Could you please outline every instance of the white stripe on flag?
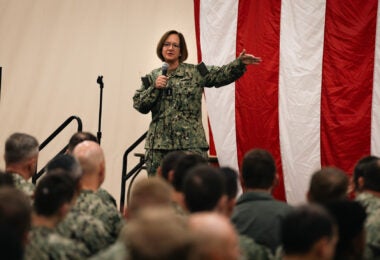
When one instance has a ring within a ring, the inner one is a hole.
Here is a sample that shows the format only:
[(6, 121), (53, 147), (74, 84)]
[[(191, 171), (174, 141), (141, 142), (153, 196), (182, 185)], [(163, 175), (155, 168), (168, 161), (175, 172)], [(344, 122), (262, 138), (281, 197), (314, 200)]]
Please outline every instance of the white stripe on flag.
[(374, 78), (373, 87), (372, 106), (371, 135), (371, 154), (378, 156), (380, 156), (380, 14), (379, 16), (380, 8), (380, 4), (378, 4), (377, 16), (376, 33), (375, 59), (374, 66)]
[[(238, 4), (238, 0), (232, 0), (228, 1), (222, 0), (202, 0), (200, 3), (200, 40), (202, 51), (202, 60), (208, 65), (223, 65), (235, 59), (236, 57), (236, 35)], [(238, 170), (236, 141), (235, 118), (235, 84), (232, 84), (218, 89), (212, 88), (205, 88), (205, 96), (208, 113), (219, 163), (222, 166), (229, 166)]]
[(311, 174), (321, 166), (320, 154), (320, 107), (324, 28), (326, 0), (301, 0), (297, 1), (287, 0), (282, 0), (280, 34), (280, 64), (279, 87), (279, 119), (281, 155), (286, 196), (288, 203), (297, 204), (305, 201), (309, 182)]

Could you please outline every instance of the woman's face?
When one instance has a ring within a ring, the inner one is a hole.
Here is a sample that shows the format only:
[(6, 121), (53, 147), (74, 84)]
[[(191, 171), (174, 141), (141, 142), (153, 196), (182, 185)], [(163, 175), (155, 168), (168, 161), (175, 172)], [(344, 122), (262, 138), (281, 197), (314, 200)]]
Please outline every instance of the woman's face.
[(162, 54), (166, 62), (171, 63), (176, 62), (179, 60), (180, 54), (180, 40), (177, 34), (170, 34), (164, 43), (162, 49)]

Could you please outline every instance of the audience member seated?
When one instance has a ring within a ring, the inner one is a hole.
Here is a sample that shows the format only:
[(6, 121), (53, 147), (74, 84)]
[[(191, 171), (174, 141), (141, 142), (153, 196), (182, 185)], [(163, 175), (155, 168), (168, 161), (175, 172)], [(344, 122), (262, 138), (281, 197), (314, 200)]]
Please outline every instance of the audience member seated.
[(349, 179), (346, 173), (339, 169), (334, 167), (324, 167), (313, 174), (310, 181), (309, 188), (307, 195), (308, 201), (315, 203), (324, 204), (336, 200), (347, 199), (348, 197)]
[(32, 136), (27, 134), (21, 133), (15, 133), (7, 138), (5, 145), (4, 160), (5, 158), (5, 170), (13, 175), (14, 181), (16, 187), (24, 192), (29, 196), (32, 197), (35, 188), (33, 183), (29, 181), (36, 172), (39, 152), (39, 144), (37, 140)]
[[(141, 210), (131, 219), (129, 221), (125, 228), (125, 233), (126, 246), (129, 252), (130, 258), (135, 260), (142, 259), (147, 260), (178, 259), (184, 260), (191, 259), (202, 259), (200, 258), (193, 258), (194, 250), (194, 240), (187, 224), (186, 218), (175, 213), (172, 207), (150, 207)], [(209, 243), (212, 241), (206, 241)], [(231, 258), (230, 260), (235, 260)]]
[(225, 190), (225, 179), (220, 170), (211, 166), (207, 165), (199, 165), (189, 170), (183, 184), (183, 191), (185, 203), (186, 207), (190, 213), (200, 212), (205, 211), (214, 211), (226, 215), (227, 209), (227, 198)]
[(366, 211), (367, 215), (367, 219), (365, 225), (367, 233), (366, 234), (366, 250), (365, 254), (366, 258), (376, 259), (380, 259), (380, 160), (374, 160), (363, 166), (363, 176), (361, 180), (360, 177), (358, 181), (362, 189), (357, 196), (356, 200), (363, 205)]
[(273, 188), (277, 183), (276, 167), (273, 157), (268, 151), (260, 149), (253, 149), (246, 153), (243, 159), (241, 175), (241, 182), (243, 193), (238, 199), (234, 210), (231, 219), (240, 234), (245, 235), (251, 238), (256, 242), (269, 248), (274, 253), (281, 244), (280, 237), (281, 221), (293, 208), (285, 203), (274, 199), (271, 194)]
[(63, 237), (56, 232), (55, 228), (58, 224), (65, 216), (69, 211), (75, 199), (75, 184), (69, 176), (58, 169), (55, 173), (50, 173), (42, 178), (38, 183), (35, 193), (34, 202), (34, 213), (32, 223), (32, 228), (30, 232), (29, 242), (26, 247), (25, 256), (26, 259), (82, 259), (89, 254), (85, 246), (73, 240)]
[[(61, 235), (67, 238), (73, 239), (81, 243), (85, 244), (89, 252), (89, 255), (93, 255), (106, 248), (114, 242), (116, 238), (112, 236), (110, 231), (103, 221), (96, 216), (95, 217), (89, 209), (75, 210), (76, 206), (74, 206), (64, 220), (58, 225), (57, 230)], [(76, 197), (83, 193), (82, 180), (83, 172), (78, 160), (68, 153), (64, 155), (61, 155), (54, 158), (48, 163), (47, 168), (48, 169), (46, 175), (49, 175), (49, 172), (58, 169), (63, 169), (73, 179), (76, 184), (76, 188), (77, 192)], [(101, 204), (106, 203), (96, 196), (93, 206), (97, 206), (101, 200)], [(115, 209), (115, 206), (111, 205)]]
[[(81, 132), (77, 132), (72, 135), (69, 141), (68, 146), (66, 153), (71, 155), (76, 145), (84, 141), (89, 141), (98, 142), (98, 141), (97, 137), (93, 134), (89, 132), (85, 132), (79, 131)], [(95, 192), (107, 203), (112, 203), (115, 207), (117, 206), (115, 198), (106, 190), (101, 187)]]
[(231, 216), (236, 203), (236, 199), (238, 191), (238, 173), (233, 169), (229, 167), (220, 167), (220, 170), (225, 179), (225, 192), (227, 196), (227, 209), (226, 216), (230, 217)]
[(359, 202), (346, 200), (340, 200), (327, 203), (326, 207), (331, 216), (334, 218), (338, 227), (338, 237), (339, 237), (335, 252), (335, 259), (340, 260), (338, 259), (352, 260), (363, 259), (365, 248), (366, 243), (365, 238), (366, 234), (364, 225), (366, 218), (366, 213), (364, 208)]
[(333, 219), (322, 206), (314, 205), (310, 204), (310, 205), (301, 206), (296, 208), (284, 217), (281, 229), (281, 238), (284, 256), (283, 254), (282, 259), (286, 260), (298, 259), (319, 260), (329, 260), (334, 259), (335, 249), (338, 240), (337, 227)]
[(100, 147), (98, 143), (91, 141), (83, 141), (74, 148), (73, 154), (78, 160), (82, 168), (83, 174), (80, 180), (81, 190), (76, 203), (73, 209), (74, 211), (91, 213), (90, 214), (101, 220), (109, 231), (112, 237), (116, 240), (117, 236), (118, 236), (123, 224), (123, 219), (117, 208), (106, 202), (96, 193), (105, 178), (105, 160), (102, 148)]
[(218, 259), (239, 260), (241, 256), (239, 248), (239, 244), (238, 235), (232, 224), (228, 218), (218, 213), (212, 212), (204, 212), (200, 213), (190, 214), (189, 221), (190, 228), (194, 236), (195, 246), (195, 250), (196, 259), (203, 259), (218, 260)]
[(165, 155), (162, 161), (160, 166), (157, 169), (157, 175), (163, 178), (170, 183), (174, 182), (173, 181), (174, 175), (174, 170), (180, 159), (186, 155), (185, 151), (177, 150), (176, 151), (172, 151)]
[[(152, 177), (150, 178), (142, 179), (135, 183), (131, 192), (130, 199), (127, 207), (125, 211), (125, 215), (128, 221), (135, 218), (141, 210), (151, 207), (171, 207), (172, 197), (173, 188), (165, 181), (160, 177)], [(107, 249), (94, 256), (91, 260), (101, 260), (105, 259), (114, 260), (125, 260), (128, 255), (128, 249), (126, 248), (125, 241), (126, 237), (124, 228), (121, 232), (121, 234), (118, 240), (115, 244), (111, 246)]]
[(78, 161), (73, 155), (69, 154), (60, 154), (50, 160), (46, 166), (46, 172), (48, 173), (58, 169), (64, 170), (66, 173), (70, 175), (74, 182), (79, 184), (79, 182), (83, 174), (81, 166)]
[(363, 178), (364, 172), (368, 164), (371, 162), (379, 160), (379, 157), (370, 155), (369, 155), (360, 159), (356, 164), (353, 172), (352, 181), (351, 185), (353, 186), (352, 190), (353, 189), (357, 196), (363, 189), (363, 182), (364, 182)]
[(208, 163), (206, 159), (198, 154), (189, 153), (179, 159), (177, 164), (175, 167), (173, 175), (173, 179), (171, 183), (174, 188), (173, 201), (173, 207), (177, 210), (178, 214), (186, 215), (187, 214), (186, 210), (186, 206), (184, 201), (183, 188), (183, 183), (190, 169), (198, 165), (207, 165)]
[(32, 211), (30, 198), (23, 192), (13, 187), (2, 186), (0, 189), (0, 240), (0, 250), (2, 259), (24, 259), (24, 248), (28, 241), (28, 236), (31, 223), (31, 213)]
[(85, 141), (89, 141), (98, 142), (98, 140), (96, 136), (89, 132), (80, 131), (73, 134), (70, 139), (67, 148), (67, 152), (68, 154), (72, 154), (73, 151), (76, 146), (77, 145), (82, 142)]
[(358, 179), (358, 182), (361, 190), (356, 197), (356, 200), (360, 202), (365, 208), (368, 215), (369, 216), (376, 210), (380, 209), (380, 160), (373, 160), (367, 164), (363, 165), (363, 177)]
[[(257, 244), (253, 239), (247, 236), (239, 234), (239, 243), (241, 251), (245, 259), (250, 260), (260, 259), (261, 260), (270, 259), (274, 258), (271, 252), (267, 247)], [(230, 167), (221, 167), (220, 170), (222, 174), (225, 178), (225, 189), (227, 198), (226, 209), (226, 217), (230, 218), (236, 203), (236, 198), (238, 190), (238, 173)]]
[[(191, 214), (202, 212), (213, 212), (221, 214), (225, 216), (229, 219), (231, 215), (231, 211), (228, 207), (228, 195), (227, 190), (232, 190), (228, 187), (236, 185), (235, 194), (236, 197), (237, 187), (237, 180), (227, 183), (227, 179), (226, 174), (219, 169), (208, 165), (200, 165), (190, 169), (184, 181), (184, 195), (187, 208)], [(247, 259), (270, 259), (272, 256), (269, 249), (257, 244), (250, 238), (240, 234), (238, 237), (242, 255)], [(236, 173), (234, 173), (236, 178)]]

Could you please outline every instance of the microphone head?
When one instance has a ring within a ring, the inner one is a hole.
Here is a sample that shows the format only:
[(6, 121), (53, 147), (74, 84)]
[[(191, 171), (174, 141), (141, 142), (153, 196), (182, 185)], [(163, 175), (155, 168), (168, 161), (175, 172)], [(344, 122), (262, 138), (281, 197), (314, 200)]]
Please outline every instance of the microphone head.
[(169, 67), (169, 64), (165, 62), (162, 64), (162, 75), (165, 75), (166, 77), (167, 73)]

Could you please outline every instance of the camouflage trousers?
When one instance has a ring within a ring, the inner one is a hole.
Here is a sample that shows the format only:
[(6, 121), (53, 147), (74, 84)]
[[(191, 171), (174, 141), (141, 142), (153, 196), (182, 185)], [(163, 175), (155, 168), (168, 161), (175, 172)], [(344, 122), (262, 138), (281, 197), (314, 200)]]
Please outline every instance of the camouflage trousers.
[[(155, 176), (157, 172), (158, 167), (161, 165), (162, 160), (165, 156), (167, 153), (171, 152), (176, 150), (165, 150), (151, 149), (147, 149), (145, 154), (146, 166), (148, 176)], [(181, 151), (198, 154), (207, 159), (208, 159), (208, 155), (207, 150), (199, 148), (190, 148), (188, 149), (178, 149)]]

